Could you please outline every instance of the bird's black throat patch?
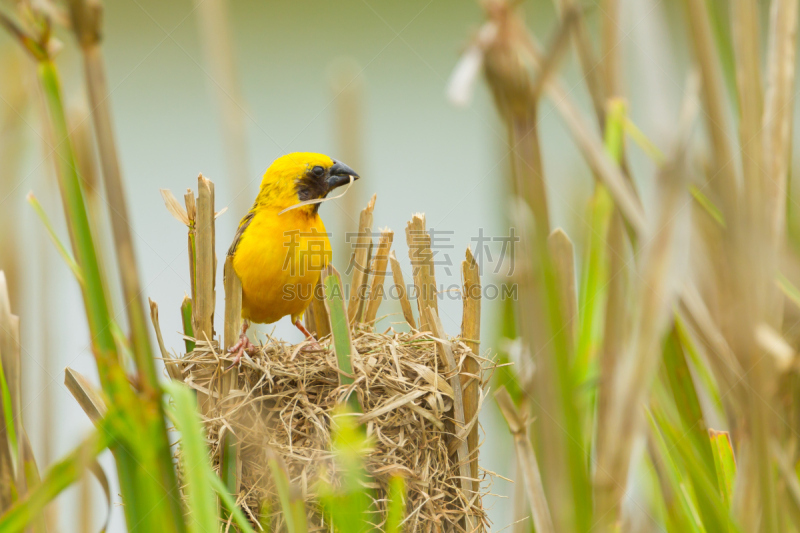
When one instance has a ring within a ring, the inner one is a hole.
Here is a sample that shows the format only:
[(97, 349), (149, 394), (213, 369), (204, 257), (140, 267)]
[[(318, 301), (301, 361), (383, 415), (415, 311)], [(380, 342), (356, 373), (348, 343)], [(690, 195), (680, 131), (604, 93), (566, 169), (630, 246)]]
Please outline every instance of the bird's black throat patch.
[[(328, 172), (327, 171), (320, 177), (314, 176), (312, 169), (308, 169), (306, 173), (300, 178), (296, 182), (295, 188), (300, 201), (316, 199), (325, 197), (329, 191), (326, 181)], [(312, 207), (313, 213), (317, 214), (320, 204), (314, 204)]]

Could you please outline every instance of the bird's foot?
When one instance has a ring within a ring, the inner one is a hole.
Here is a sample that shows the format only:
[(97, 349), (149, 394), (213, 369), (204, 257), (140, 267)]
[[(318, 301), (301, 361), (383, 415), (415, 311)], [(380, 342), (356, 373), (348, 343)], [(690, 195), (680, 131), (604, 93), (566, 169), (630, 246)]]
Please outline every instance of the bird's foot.
[(307, 352), (318, 351), (324, 350), (315, 337), (305, 327), (299, 319), (294, 322), (295, 326), (305, 335), (307, 340), (311, 342), (301, 348), (301, 351)]
[(244, 354), (246, 353), (251, 356), (256, 354), (258, 352), (258, 348), (252, 344), (244, 332), (243, 331), (237, 343), (229, 348), (228, 353), (235, 354), (234, 356), (232, 364), (225, 369), (226, 372), (235, 366), (239, 365)]
[(308, 352), (315, 352), (324, 350), (317, 340), (312, 337), (309, 343), (301, 348), (301, 351)]

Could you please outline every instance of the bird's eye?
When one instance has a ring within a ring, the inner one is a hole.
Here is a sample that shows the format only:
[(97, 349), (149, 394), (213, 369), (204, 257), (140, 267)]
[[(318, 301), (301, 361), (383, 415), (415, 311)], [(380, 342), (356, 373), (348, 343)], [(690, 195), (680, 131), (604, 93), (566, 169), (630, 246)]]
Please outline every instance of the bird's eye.
[(313, 174), (317, 177), (321, 177), (324, 173), (324, 168), (321, 166), (314, 166), (312, 170)]

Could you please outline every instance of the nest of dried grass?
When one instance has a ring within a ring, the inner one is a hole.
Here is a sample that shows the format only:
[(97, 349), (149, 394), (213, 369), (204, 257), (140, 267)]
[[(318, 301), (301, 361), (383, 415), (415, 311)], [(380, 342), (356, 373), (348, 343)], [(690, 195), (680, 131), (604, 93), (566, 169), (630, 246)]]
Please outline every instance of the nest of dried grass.
[[(355, 384), (340, 387), (336, 358), (328, 339), (322, 341), (323, 351), (310, 352), (268, 336), (258, 355), (242, 361), (236, 386), (222, 398), (216, 398), (220, 382), (221, 352), (200, 341), (195, 350), (182, 359), (185, 381), (210, 401), (206, 421), (214, 457), (220, 457), (219, 446), (225, 431), (232, 431), (239, 441), (241, 462), (239, 503), (255, 522), (261, 507), (267, 505), (273, 512), (273, 531), (285, 527), (266, 457), (276, 452), (285, 463), (291, 483), (302, 491), (302, 499), (309, 502), (316, 497), (316, 483), (321, 476), (336, 484), (336, 469), (331, 450), (331, 416), (349, 394), (356, 394), (365, 412), (358, 419), (373, 442), (365, 460), (375, 498), (373, 524), (380, 529), (385, 518), (386, 490), (391, 475), (404, 476), (407, 490), (405, 530), (439, 530), (444, 523), (464, 531), (464, 514), (472, 515), (473, 524), (487, 525), (479, 492), (461, 490), (455, 426), (452, 417), (454, 392), (448, 381), (461, 371), (465, 360), (475, 357), (465, 343), (455, 338), (449, 343), (457, 363), (457, 370), (446, 373), (436, 347), (439, 341), (427, 333), (376, 333), (359, 328), (353, 337)], [(318, 509), (307, 505), (309, 530), (328, 529)], [(477, 415), (458, 434), (463, 437), (477, 422)], [(482, 481), (471, 485), (487, 490), (486, 473), (480, 473)]]

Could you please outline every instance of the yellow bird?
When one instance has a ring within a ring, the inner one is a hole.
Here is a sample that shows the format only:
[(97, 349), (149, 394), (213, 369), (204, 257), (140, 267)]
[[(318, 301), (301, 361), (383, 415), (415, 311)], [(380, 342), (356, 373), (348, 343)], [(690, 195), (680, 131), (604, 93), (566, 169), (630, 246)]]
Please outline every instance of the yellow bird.
[(308, 338), (315, 340), (302, 323), (302, 317), (313, 296), (313, 291), (321, 271), (331, 261), (331, 248), (324, 224), (318, 213), (320, 203), (333, 190), (358, 178), (358, 174), (346, 165), (325, 155), (313, 153), (290, 153), (275, 160), (265, 172), (258, 195), (251, 209), (242, 219), (228, 253), (233, 259), (233, 268), (242, 282), (242, 316), (244, 320), (240, 341), (230, 348), (230, 353), (235, 353), (234, 364), (238, 363), (245, 351), (251, 352), (254, 348), (247, 338), (246, 331), (251, 321), (257, 323), (272, 323), (290, 314), (293, 324)]

